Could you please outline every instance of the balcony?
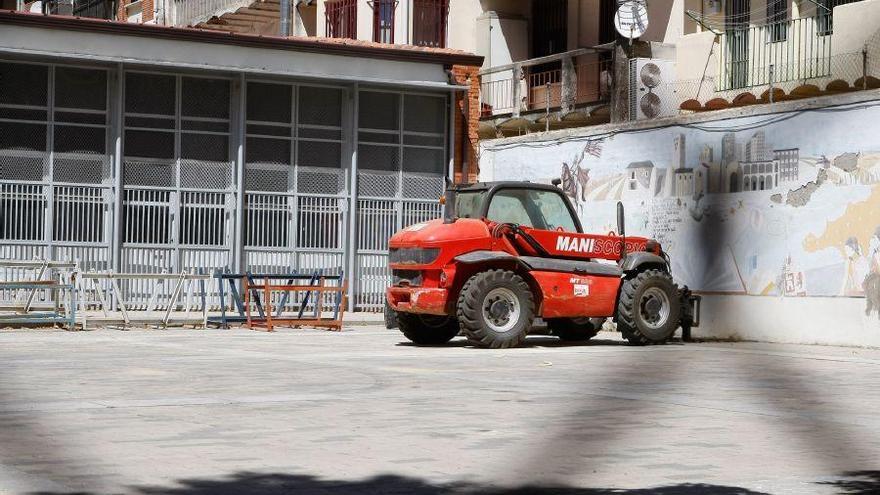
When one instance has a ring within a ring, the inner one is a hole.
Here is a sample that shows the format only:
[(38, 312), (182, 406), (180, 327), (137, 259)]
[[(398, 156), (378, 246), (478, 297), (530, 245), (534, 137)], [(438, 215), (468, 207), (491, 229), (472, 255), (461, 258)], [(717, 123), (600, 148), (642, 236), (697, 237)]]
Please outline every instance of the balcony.
[(488, 136), (504, 135), (594, 124), (608, 121), (608, 104), (611, 86), (611, 61), (606, 59), (605, 53), (596, 49), (586, 48), (485, 69), (480, 72), (481, 80), (480, 102), (481, 106), (481, 133)]
[[(676, 71), (678, 78), (672, 85), (679, 108), (686, 112), (714, 110), (737, 106), (813, 97), (880, 87), (880, 5), (879, 1), (820, 0), (813, 13), (806, 11), (804, 17), (733, 29), (725, 29), (722, 19), (703, 18), (707, 31), (683, 36), (676, 47)], [(688, 15), (695, 19), (699, 15), (691, 11)]]
[(820, 78), (829, 76), (831, 67), (831, 41), (830, 18), (823, 16), (816, 18), (801, 18), (738, 29), (727, 30), (721, 35), (719, 77), (716, 81), (718, 90), (738, 89), (790, 81)]

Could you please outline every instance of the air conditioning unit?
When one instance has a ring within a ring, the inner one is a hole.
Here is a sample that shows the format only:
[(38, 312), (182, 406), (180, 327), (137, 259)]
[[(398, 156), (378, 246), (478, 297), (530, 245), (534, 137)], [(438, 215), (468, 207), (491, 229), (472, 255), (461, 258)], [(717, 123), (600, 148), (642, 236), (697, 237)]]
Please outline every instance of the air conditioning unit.
[(629, 120), (640, 120), (657, 118), (676, 114), (678, 110), (678, 104), (675, 95), (675, 63), (670, 60), (641, 58), (634, 58), (629, 60)]

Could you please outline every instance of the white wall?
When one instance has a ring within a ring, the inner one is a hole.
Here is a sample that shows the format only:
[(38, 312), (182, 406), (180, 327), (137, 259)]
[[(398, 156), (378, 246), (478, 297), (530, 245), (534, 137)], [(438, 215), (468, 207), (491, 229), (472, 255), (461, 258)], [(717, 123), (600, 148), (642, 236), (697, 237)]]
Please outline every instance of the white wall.
[(855, 3), (834, 7), (833, 16), (834, 29), (831, 39), (832, 55), (847, 53), (860, 52), (868, 39), (880, 30), (880, 0), (865, 0)]
[(475, 53), (481, 54), (485, 57), (483, 68), (506, 65), (516, 61), (520, 61), (528, 58), (528, 21), (521, 17), (500, 17), (504, 15), (493, 12), (483, 13), (477, 20), (475, 24), (477, 33), (475, 49)]

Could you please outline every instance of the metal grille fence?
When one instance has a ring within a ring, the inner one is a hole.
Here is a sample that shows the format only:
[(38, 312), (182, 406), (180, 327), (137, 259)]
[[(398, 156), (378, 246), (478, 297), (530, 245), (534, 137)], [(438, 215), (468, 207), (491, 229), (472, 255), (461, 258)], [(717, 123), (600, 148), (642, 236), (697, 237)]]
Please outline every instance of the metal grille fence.
[(244, 233), (247, 270), (256, 273), (311, 273), (317, 270), (338, 275), (345, 263), (347, 213), (349, 209), (348, 188), (342, 162), (342, 128), (344, 91), (338, 88), (288, 84), (272, 82), (248, 82), (247, 87), (245, 185), (245, 218)]
[[(35, 257), (81, 263), (85, 266), (106, 270), (111, 239), (108, 213), (113, 203), (111, 191), (111, 156), (108, 151), (109, 101), (109, 72), (99, 68), (0, 61), (0, 181), (0, 242), (0, 258), (25, 260)], [(3, 277), (14, 277), (12, 273), (2, 273)]]
[[(355, 100), (346, 88), (244, 78), (241, 86), (228, 77), (0, 60), (0, 259), (28, 260), (36, 258), (77, 262), (81, 270), (137, 274), (210, 274), (216, 270), (273, 273), (346, 273), (357, 310), (381, 310), (383, 292), (390, 279), (387, 272), (387, 240), (399, 227), (441, 216), (440, 197), (448, 164), (447, 95), (370, 90), (357, 94), (360, 119), (354, 119)], [(118, 296), (133, 310), (171, 301), (172, 285), (121, 279)], [(349, 162), (357, 132), (358, 188), (352, 191)], [(97, 292), (100, 286), (83, 295), (84, 305), (102, 304)], [(236, 167), (239, 146), (243, 152), (243, 184), (238, 184)], [(0, 272), (0, 278), (14, 279), (17, 274)], [(237, 252), (234, 240), (241, 238), (242, 248)], [(215, 301), (212, 285), (207, 296)]]
[(371, 91), (362, 91), (359, 96), (358, 153), (357, 245), (356, 264), (358, 275), (355, 298), (356, 309), (372, 311), (381, 310), (384, 304), (384, 292), (391, 280), (387, 266), (388, 238), (402, 227), (440, 217), (443, 209), (437, 200), (443, 191), (446, 154), (446, 99), (431, 95), (411, 94)]
[[(231, 237), (234, 181), (230, 147), (231, 111), (231, 80), (227, 79), (129, 71), (125, 73), (124, 98), (123, 215), (124, 230), (120, 271), (132, 273), (176, 273), (186, 270), (207, 273), (228, 267), (231, 260)], [(125, 281), (120, 289), (126, 301), (139, 302), (153, 289), (143, 280)], [(171, 297), (166, 289), (159, 297)]]

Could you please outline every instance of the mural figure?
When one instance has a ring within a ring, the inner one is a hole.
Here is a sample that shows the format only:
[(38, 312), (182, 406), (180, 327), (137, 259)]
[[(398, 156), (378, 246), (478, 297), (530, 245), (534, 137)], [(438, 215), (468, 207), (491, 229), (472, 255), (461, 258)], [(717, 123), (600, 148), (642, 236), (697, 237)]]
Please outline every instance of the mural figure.
[(580, 209), (582, 203), (587, 201), (588, 186), (590, 179), (590, 169), (581, 165), (587, 154), (597, 158), (601, 158), (602, 144), (602, 139), (590, 139), (584, 146), (569, 166), (568, 162), (563, 162), (561, 177), (563, 190)]
[(869, 317), (872, 311), (876, 311), (880, 319), (880, 225), (875, 230), (869, 242), (869, 273), (864, 282), (864, 291), (867, 303), (865, 315)]
[(846, 296), (864, 296), (864, 283), (868, 275), (868, 260), (862, 253), (858, 239), (855, 237), (849, 237), (844, 244), (845, 264), (844, 280), (841, 290), (841, 295)]
[(573, 202), (577, 202), (577, 184), (568, 163), (564, 162), (563, 161), (561, 175), (561, 186), (564, 193), (565, 194), (570, 197)]

